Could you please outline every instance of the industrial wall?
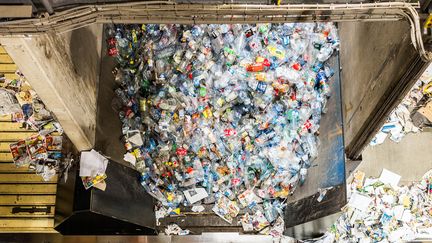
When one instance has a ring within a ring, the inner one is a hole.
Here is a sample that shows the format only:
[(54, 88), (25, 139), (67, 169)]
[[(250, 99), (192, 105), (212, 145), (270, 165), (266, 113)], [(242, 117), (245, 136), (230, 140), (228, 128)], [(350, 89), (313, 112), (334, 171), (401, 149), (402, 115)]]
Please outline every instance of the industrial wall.
[(382, 125), (389, 113), (407, 93), (427, 65), (422, 61), (411, 43), (410, 28), (407, 21), (398, 21), (396, 22), (347, 22), (339, 24), (341, 41), (340, 54), (343, 108), (346, 152), (349, 158), (355, 158), (359, 156), (363, 146), (367, 144), (378, 128)]
[(46, 34), (37, 36), (8, 38), (4, 37), (0, 38), (0, 42), (17, 64), (19, 69), (27, 78), (30, 83), (51, 111), (55, 114), (62, 125), (66, 133), (79, 150), (91, 148), (94, 144), (96, 120), (96, 106), (97, 88), (99, 77), (102, 37), (102, 25), (96, 24), (69, 32), (61, 34)]

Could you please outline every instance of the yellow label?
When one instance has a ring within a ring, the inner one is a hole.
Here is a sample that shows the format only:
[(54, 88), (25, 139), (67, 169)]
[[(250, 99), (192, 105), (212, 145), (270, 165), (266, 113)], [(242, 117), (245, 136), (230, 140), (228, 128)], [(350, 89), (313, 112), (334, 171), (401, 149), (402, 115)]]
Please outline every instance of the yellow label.
[(432, 15), (430, 14), (426, 20), (424, 24), (424, 28), (431, 28), (432, 26)]
[(177, 208), (172, 211), (178, 215), (180, 215), (180, 208)]
[(284, 59), (285, 55), (285, 53), (281, 50), (277, 49), (275, 46), (271, 45), (267, 47), (267, 48), (271, 55), (277, 57), (279, 59)]
[(266, 74), (264, 73), (257, 73), (255, 77), (257, 79), (255, 80), (262, 81), (266, 81)]
[(219, 106), (223, 106), (223, 105), (225, 102), (223, 98), (219, 98), (217, 101), (217, 103)]
[(212, 116), (212, 112), (210, 108), (208, 107), (206, 107), (203, 112), (204, 117), (207, 118), (211, 118)]
[(410, 203), (410, 198), (408, 196), (404, 195), (402, 197), (402, 203), (404, 207), (409, 207), (411, 202)]
[(265, 57), (257, 56), (255, 61), (257, 62), (255, 63), (260, 63), (264, 62), (265, 59), (263, 58)]
[(174, 122), (178, 123), (179, 119), (179, 117), (177, 113), (174, 113), (173, 118)]

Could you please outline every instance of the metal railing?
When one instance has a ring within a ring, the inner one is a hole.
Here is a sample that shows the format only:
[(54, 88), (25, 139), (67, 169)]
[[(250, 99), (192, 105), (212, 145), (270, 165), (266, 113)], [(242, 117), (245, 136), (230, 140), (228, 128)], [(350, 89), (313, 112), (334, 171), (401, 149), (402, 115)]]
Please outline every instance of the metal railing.
[(411, 26), (411, 37), (413, 45), (419, 52), (423, 60), (432, 60), (432, 56), (424, 48), (421, 34), (420, 21), (416, 8), (420, 7), (419, 3), (391, 2), (344, 4), (290, 4), (280, 5), (246, 4), (177, 4), (172, 1), (145, 1), (124, 3), (85, 5), (58, 12), (51, 16), (47, 14), (36, 18), (0, 22), (0, 35), (32, 35), (49, 32), (62, 33), (96, 23), (153, 23), (166, 24), (170, 23), (187, 24), (207, 24), (212, 23), (216, 24), (231, 23), (271, 23), (294, 22), (322, 22), (369, 21), (390, 21), (407, 20)]

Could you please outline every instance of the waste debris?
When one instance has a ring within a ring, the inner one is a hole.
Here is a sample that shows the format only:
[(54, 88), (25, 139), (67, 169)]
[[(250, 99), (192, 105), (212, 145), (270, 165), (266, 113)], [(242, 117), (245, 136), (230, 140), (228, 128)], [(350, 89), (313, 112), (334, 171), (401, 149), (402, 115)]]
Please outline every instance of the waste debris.
[(192, 206), (191, 210), (194, 212), (203, 212), (205, 210), (204, 206), (200, 205), (194, 205), (196, 206)]
[(214, 203), (213, 212), (231, 224), (242, 209), (247, 213), (242, 219), (244, 230), (281, 236), (283, 229), (283, 210), (286, 198), (305, 182), (308, 169), (318, 155), (318, 135), (320, 120), (330, 94), (329, 82), (334, 73), (326, 62), (339, 46), (336, 26), (331, 23), (286, 24), (182, 25), (176, 24), (112, 25), (107, 31), (108, 55), (115, 57), (118, 64), (113, 71), (118, 87), (115, 91), (117, 103), (122, 104), (119, 114), (126, 153), (124, 158), (142, 173), (141, 182), (147, 192), (159, 201), (161, 208), (156, 209), (158, 219), (173, 212), (178, 208)]
[(67, 166), (62, 162), (63, 155), (62, 151), (63, 143), (63, 130), (61, 126), (47, 109), (36, 93), (30, 86), (23, 75), (18, 71), (16, 71), (18, 78), (14, 79), (0, 78), (0, 116), (11, 116), (11, 121), (22, 124), (21, 128), (31, 131), (35, 131), (35, 134), (29, 137), (10, 144), (10, 150), (14, 162), (17, 167), (21, 167), (25, 166), (42, 177), (44, 181), (48, 181), (58, 173), (66, 169)]
[(180, 228), (177, 224), (169, 224), (165, 229), (165, 234), (168, 235), (187, 235), (191, 232), (190, 231), (186, 229), (184, 230)]
[[(343, 213), (336, 222), (330, 228), (322, 238), (305, 241), (306, 242), (402, 242), (412, 241), (418, 238), (432, 237), (432, 170), (428, 171), (419, 182), (416, 182), (409, 186), (397, 186), (401, 176), (384, 169), (379, 179), (372, 178), (358, 179), (362, 176), (354, 176), (354, 180), (348, 185), (348, 193), (349, 203), (342, 209)], [(360, 174), (365, 174), (362, 172), (356, 172)]]
[(430, 65), (415, 84), (397, 107), (390, 114), (386, 122), (371, 141), (370, 145), (374, 146), (383, 143), (388, 136), (393, 142), (400, 142), (403, 137), (407, 134), (420, 132), (423, 127), (430, 126), (432, 125), (432, 102), (430, 107), (424, 105), (430, 102), (432, 95), (432, 65)]
[(81, 178), (85, 189), (90, 189), (88, 188), (94, 187), (98, 188), (104, 191), (106, 187), (105, 180), (107, 176), (105, 172), (108, 164), (108, 159), (106, 158), (98, 152), (93, 149), (89, 151), (82, 151), (80, 158), (80, 168), (79, 175)]

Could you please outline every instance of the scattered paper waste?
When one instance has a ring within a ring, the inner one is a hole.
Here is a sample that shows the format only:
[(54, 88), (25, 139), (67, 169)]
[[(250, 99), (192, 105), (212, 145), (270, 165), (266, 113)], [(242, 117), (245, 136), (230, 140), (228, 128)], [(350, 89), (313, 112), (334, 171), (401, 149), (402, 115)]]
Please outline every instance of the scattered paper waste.
[(363, 195), (359, 193), (353, 193), (348, 203), (348, 205), (361, 211), (366, 211), (369, 205), (372, 201), (372, 200), (373, 199), (368, 196)]
[(428, 171), (419, 182), (417, 182), (410, 186), (397, 186), (400, 176), (384, 169), (379, 179), (367, 178), (363, 185), (363, 172), (356, 172), (353, 181), (348, 187), (348, 192), (349, 202), (343, 209), (342, 215), (322, 238), (305, 241), (306, 242), (328, 243), (333, 242), (409, 242), (419, 238), (425, 238), (430, 240), (432, 237), (432, 170)]
[(159, 219), (166, 217), (168, 214), (168, 212), (166, 208), (162, 207), (156, 207), (155, 210), (156, 225), (159, 226), (160, 224), (160, 223)]
[[(94, 186), (98, 189), (105, 190), (106, 185), (104, 180), (108, 177), (105, 173), (108, 163), (108, 159), (106, 158), (98, 152), (92, 149), (91, 151), (81, 151), (79, 176), (81, 177), (85, 189), (88, 189)], [(95, 186), (97, 184), (101, 185)]]
[[(420, 105), (427, 103), (432, 97), (432, 65), (429, 66), (398, 106), (394, 109), (381, 129), (377, 133), (370, 143), (371, 146), (382, 144), (388, 136), (393, 142), (399, 142), (407, 133), (417, 133), (422, 129), (418, 126), (426, 125), (420, 119), (416, 119), (420, 121), (414, 123), (414, 117), (418, 117), (416, 111), (418, 110), (420, 114), (426, 112), (424, 108), (418, 109)], [(423, 114), (428, 118), (427, 114)], [(432, 112), (430, 113), (432, 119)]]
[(165, 232), (166, 235), (187, 235), (191, 232), (190, 231), (186, 229), (184, 230), (180, 228), (177, 224), (171, 224), (166, 227)]
[(22, 128), (35, 131), (35, 134), (29, 137), (10, 144), (10, 150), (14, 162), (17, 167), (28, 167), (29, 171), (32, 171), (41, 176), (44, 181), (49, 181), (57, 174), (64, 170), (66, 166), (64, 163), (62, 150), (63, 144), (63, 130), (60, 125), (46, 108), (35, 92), (31, 88), (22, 74), (17, 70), (17, 79), (10, 80), (3, 77), (0, 78), (0, 83), (3, 88), (0, 88), (0, 116), (6, 115), (10, 115), (12, 122), (20, 123)]
[(14, 92), (10, 91), (6, 89), (0, 88), (0, 116), (4, 115), (8, 115), (22, 112), (22, 110), (19, 104), (14, 95)]
[(130, 163), (134, 166), (135, 166), (136, 162), (136, 157), (131, 153), (127, 153), (125, 154), (124, 155), (124, 160)]
[(208, 195), (207, 191), (203, 188), (193, 188), (195, 189), (191, 189), (183, 191), (184, 194), (189, 203), (192, 204), (201, 200), (207, 197), (208, 197)]
[(241, 218), (240, 222), (241, 220), (242, 227), (244, 232), (252, 232), (254, 229), (252, 221), (252, 217), (248, 214), (250, 213), (245, 213)]
[(394, 187), (398, 187), (397, 186), (401, 178), (401, 176), (386, 169), (383, 169), (381, 174), (378, 180), (385, 184), (389, 184)]
[(237, 216), (240, 210), (241, 209), (237, 206), (237, 202), (229, 200), (228, 198), (224, 196), (220, 196), (216, 203), (212, 209), (215, 213), (217, 215), (229, 223), (232, 223), (233, 219)]

